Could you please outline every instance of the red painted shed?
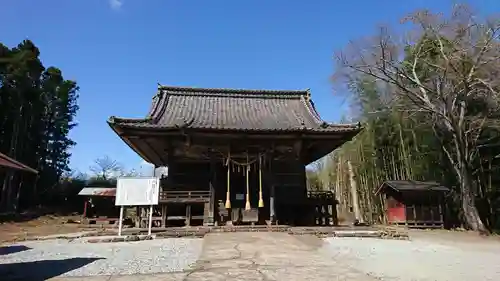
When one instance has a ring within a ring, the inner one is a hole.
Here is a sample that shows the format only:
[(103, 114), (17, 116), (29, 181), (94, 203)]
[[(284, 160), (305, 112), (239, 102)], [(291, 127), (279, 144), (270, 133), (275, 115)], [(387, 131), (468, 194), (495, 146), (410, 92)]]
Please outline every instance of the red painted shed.
[(449, 189), (436, 182), (408, 181), (385, 181), (379, 188), (376, 193), (382, 195), (384, 200), (386, 213), (387, 223), (397, 225), (404, 225), (410, 227), (430, 228), (431, 227), (444, 227), (444, 221), (443, 210), (444, 208), (445, 196)]

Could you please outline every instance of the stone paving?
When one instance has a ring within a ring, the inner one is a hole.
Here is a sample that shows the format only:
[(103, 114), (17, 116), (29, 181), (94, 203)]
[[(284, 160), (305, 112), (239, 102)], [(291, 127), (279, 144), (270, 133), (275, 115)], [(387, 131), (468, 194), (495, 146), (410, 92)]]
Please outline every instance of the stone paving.
[(348, 266), (348, 260), (338, 265), (321, 253), (322, 246), (324, 242), (320, 239), (311, 235), (294, 236), (284, 233), (248, 233), (243, 232), (239, 233), (211, 233), (205, 236), (203, 250), (200, 258), (191, 270), (185, 272), (145, 275), (80, 277), (66, 278), (54, 278), (49, 280), (58, 281), (84, 280), (89, 281), (101, 281), (105, 280), (120, 281), (142, 280), (147, 281), (159, 280), (176, 281), (184, 281), (199, 280), (203, 281), (236, 280), (248, 281), (259, 280), (265, 281), (278, 280), (313, 280), (317, 281), (346, 280), (367, 281), (378, 280)]

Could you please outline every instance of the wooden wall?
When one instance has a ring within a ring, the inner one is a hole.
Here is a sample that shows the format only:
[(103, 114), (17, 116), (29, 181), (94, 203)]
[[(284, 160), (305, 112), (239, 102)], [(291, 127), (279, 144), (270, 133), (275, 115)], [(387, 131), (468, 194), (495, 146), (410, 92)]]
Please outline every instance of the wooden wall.
[(168, 181), (162, 187), (166, 190), (208, 190), (211, 177), (210, 168), (210, 164), (205, 162), (178, 162), (169, 164), (169, 168)]
[(304, 203), (307, 197), (305, 166), (301, 164), (298, 160), (288, 159), (284, 160), (271, 162), (271, 172), (273, 180), (273, 184), (275, 189), (275, 199), (276, 205), (275, 209), (276, 213), (276, 217), (280, 224), (300, 224), (304, 215), (308, 213), (308, 210), (304, 210), (308, 207)]

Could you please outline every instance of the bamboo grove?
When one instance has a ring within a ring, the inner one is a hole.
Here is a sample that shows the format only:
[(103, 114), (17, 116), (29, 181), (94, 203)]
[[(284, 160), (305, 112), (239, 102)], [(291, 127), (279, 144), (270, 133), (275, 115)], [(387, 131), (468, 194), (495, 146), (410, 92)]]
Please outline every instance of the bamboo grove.
[(65, 172), (70, 171), (68, 167), (70, 154), (69, 149), (75, 144), (68, 136), (71, 129), (76, 125), (74, 119), (77, 109), (78, 86), (76, 82), (64, 79), (61, 70), (55, 67), (45, 67), (40, 59), (40, 52), (33, 42), (26, 40), (15, 47), (10, 48), (0, 43), (0, 152), (5, 154), (39, 171), (38, 176), (24, 175), (20, 173), (8, 173), (4, 171), (0, 174), (1, 191), (0, 211), (12, 211), (41, 204), (49, 204), (57, 201), (59, 184), (61, 178)]
[(327, 157), (315, 170), (318, 186), (334, 190), (346, 210), (359, 207), (364, 219), (372, 222), (383, 221), (383, 202), (374, 193), (382, 182), (388, 180), (410, 180), (437, 181), (453, 189), (448, 198), (448, 218), (454, 217), (464, 227), (482, 232), (500, 228), (500, 194), (498, 173), (500, 154), (500, 117), (498, 113), (500, 109), (500, 20), (496, 18), (485, 19), (473, 14), (467, 6), (457, 5), (447, 17), (422, 10), (409, 15), (404, 20), (410, 27), (403, 34), (391, 33), (389, 28), (381, 28), (376, 35), (364, 40), (354, 41), (336, 55), (337, 68), (333, 79), (338, 84), (347, 85), (353, 107), (353, 121), (363, 122), (365, 129), (356, 138)]

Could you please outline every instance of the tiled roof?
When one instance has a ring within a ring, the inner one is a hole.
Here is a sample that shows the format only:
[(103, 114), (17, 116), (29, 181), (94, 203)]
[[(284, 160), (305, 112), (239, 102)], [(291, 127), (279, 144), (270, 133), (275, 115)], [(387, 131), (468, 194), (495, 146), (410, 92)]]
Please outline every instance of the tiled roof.
[(355, 132), (360, 130), (359, 125), (335, 125), (324, 122), (319, 116), (310, 98), (309, 90), (290, 91), (274, 90), (254, 90), (232, 89), (200, 88), (160, 86), (157, 93), (153, 99), (152, 106), (146, 118), (142, 119), (131, 119), (111, 117), (109, 121), (110, 125), (114, 126), (140, 128), (188, 128), (230, 130), (261, 131), (304, 131), (327, 132)]
[(380, 192), (386, 187), (391, 188), (398, 192), (405, 191), (428, 191), (426, 190), (434, 191), (438, 191), (445, 192), (449, 191), (449, 188), (445, 187), (440, 184), (436, 182), (410, 181), (412, 180), (402, 180), (400, 181), (387, 181), (382, 184), (376, 193)]
[(0, 153), (0, 168), (4, 168), (18, 170), (25, 171), (37, 174), (39, 172), (34, 169), (28, 166), (13, 159), (2, 153)]

